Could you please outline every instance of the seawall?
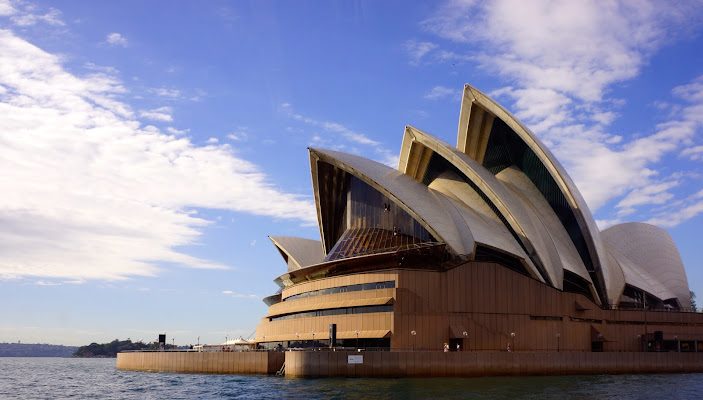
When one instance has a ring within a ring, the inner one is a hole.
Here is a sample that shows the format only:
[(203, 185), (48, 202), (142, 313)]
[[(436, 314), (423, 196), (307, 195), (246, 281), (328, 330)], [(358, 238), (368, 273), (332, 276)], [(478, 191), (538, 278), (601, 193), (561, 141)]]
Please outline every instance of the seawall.
[(350, 364), (347, 357), (359, 353), (329, 352), (287, 352), (286, 357), (286, 376), (293, 377), (468, 377), (522, 375), (575, 375), (641, 373), (672, 373), (703, 372), (703, 353), (654, 353), (632, 352), (594, 353), (582, 352), (541, 353), (499, 352), (363, 352), (363, 362), (359, 364)]
[[(670, 353), (618, 352), (591, 353), (587, 352), (556, 352), (550, 353), (512, 352), (364, 352), (295, 351), (289, 352), (143, 352), (118, 353), (117, 368), (127, 370), (190, 373), (235, 374), (275, 374), (285, 362), (285, 374), (289, 377), (464, 377), (526, 375), (573, 375), (643, 373), (678, 373), (703, 372), (703, 353)], [(351, 363), (348, 356), (357, 356)]]
[(197, 373), (222, 374), (275, 374), (283, 365), (285, 354), (280, 352), (167, 352), (126, 352), (117, 354), (117, 369), (128, 370), (162, 372)]

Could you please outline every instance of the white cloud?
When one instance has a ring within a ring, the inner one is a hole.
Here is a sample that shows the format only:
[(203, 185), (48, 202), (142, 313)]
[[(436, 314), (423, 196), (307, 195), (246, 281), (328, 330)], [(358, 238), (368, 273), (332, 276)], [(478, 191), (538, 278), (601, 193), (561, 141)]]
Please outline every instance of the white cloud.
[(113, 32), (107, 35), (106, 40), (107, 43), (113, 46), (118, 46), (127, 47), (127, 39), (122, 36), (121, 34)]
[(692, 82), (688, 84), (675, 87), (672, 91), (673, 94), (692, 102), (703, 103), (703, 75), (697, 78)]
[[(571, 2), (502, 0), (486, 2), (456, 0), (445, 3), (436, 14), (420, 24), (426, 31), (453, 42), (452, 48), (466, 44), (468, 54), (484, 71), (492, 71), (511, 84), (493, 92), (492, 96), (507, 97), (513, 101), (516, 113), (545, 143), (565, 165), (593, 210), (615, 200), (619, 201), (618, 214), (623, 215), (645, 207), (672, 201), (676, 195), (668, 185), (678, 181), (671, 176), (675, 171), (658, 170), (662, 157), (680, 153), (685, 156), (697, 157), (697, 150), (683, 150), (693, 139), (703, 124), (703, 77), (674, 89), (672, 94), (688, 102), (679, 106), (668, 106), (672, 111), (670, 119), (633, 139), (624, 139), (621, 132), (611, 133), (610, 125), (617, 117), (622, 100), (607, 97), (613, 86), (636, 77), (654, 52), (702, 18), (703, 5), (699, 2), (664, 3), (655, 1), (624, 2), (616, 1), (587, 1)], [(439, 53), (446, 50), (438, 48), (432, 51)], [(667, 188), (649, 193), (655, 188)], [(679, 182), (677, 190), (685, 186)]]
[(231, 290), (223, 290), (222, 293), (231, 297), (238, 298), (258, 298), (258, 296), (253, 294), (243, 294), (237, 293)]
[(12, 6), (12, 5), (10, 1), (11, 0), (0, 0), (0, 16), (8, 16), (12, 15), (18, 11)]
[(158, 88), (151, 89), (151, 93), (152, 92), (158, 96), (172, 98), (178, 98), (182, 95), (180, 91), (176, 89), (159, 88)]
[(173, 111), (171, 107), (163, 106), (165, 107), (160, 107), (155, 109), (142, 111), (140, 113), (140, 117), (159, 121), (170, 122), (174, 121), (171, 115), (172, 111)]
[(0, 172), (0, 266), (0, 278), (37, 277), (69, 280), (122, 279), (132, 276), (154, 276), (167, 263), (196, 268), (223, 268), (227, 266), (178, 252), (177, 247), (193, 243), (209, 223), (190, 210), (197, 208), (221, 209), (312, 223), (316, 221), (313, 201), (309, 197), (286, 193), (275, 187), (256, 165), (235, 156), (230, 147), (225, 145), (196, 146), (187, 138), (162, 134), (154, 127), (140, 127), (129, 106), (118, 99), (126, 91), (115, 78), (105, 74), (79, 77), (66, 72), (59, 57), (45, 52), (6, 30), (0, 30), (0, 87), (6, 88), (0, 96)]
[(219, 139), (212, 137), (210, 138), (206, 141), (206, 142), (210, 144), (215, 144), (219, 142)]
[(84, 64), (84, 68), (90, 70), (112, 75), (116, 75), (120, 72), (117, 69), (111, 66), (106, 66), (98, 65), (94, 63), (90, 62), (88, 62)]
[(673, 227), (697, 216), (703, 214), (703, 201), (697, 201), (680, 208), (671, 211), (654, 217), (647, 221), (648, 223), (663, 227)]
[[(324, 135), (319, 131), (314, 134), (310, 142), (311, 146), (324, 146), (339, 151), (343, 151), (355, 154), (360, 154), (363, 152), (365, 157), (369, 157), (368, 151), (362, 148), (370, 148), (377, 157), (371, 157), (376, 159), (380, 162), (396, 169), (398, 165), (398, 157), (392, 152), (384, 148), (381, 143), (368, 137), (366, 134), (355, 131), (339, 123), (335, 122), (318, 120), (292, 112), (292, 107), (288, 102), (281, 105), (281, 110), (293, 119), (313, 127), (318, 128), (327, 133), (334, 136)], [(295, 128), (289, 127), (289, 131), (296, 131)]]
[(55, 8), (49, 7), (47, 13), (37, 13), (37, 7), (31, 3), (20, 1), (13, 2), (6, 0), (0, 0), (0, 16), (9, 16), (13, 24), (17, 26), (24, 27), (35, 25), (41, 22), (54, 26), (63, 26), (65, 25), (61, 18), (61, 12)]
[(450, 98), (454, 100), (460, 99), (461, 94), (458, 89), (453, 89), (441, 86), (435, 86), (423, 97), (426, 99), (433, 100), (437, 100), (445, 98)]
[(289, 116), (306, 124), (321, 128), (326, 131), (340, 134), (347, 139), (358, 144), (377, 146), (380, 143), (369, 138), (364, 134), (349, 129), (343, 125), (335, 122), (322, 121), (296, 114), (290, 111), (290, 105), (285, 102), (282, 106), (289, 111)]
[(174, 135), (182, 135), (187, 133), (191, 130), (189, 129), (187, 129), (179, 130), (173, 127), (168, 127), (167, 126), (166, 131)]
[(602, 230), (606, 229), (609, 227), (623, 222), (620, 218), (616, 218), (614, 219), (600, 220), (596, 220), (596, 223), (599, 229)]
[(439, 46), (435, 44), (430, 42), (420, 42), (414, 39), (412, 39), (405, 42), (404, 48), (408, 55), (410, 59), (410, 63), (413, 65), (418, 65), (423, 57), (430, 52)]
[(61, 284), (57, 282), (51, 282), (40, 280), (35, 282), (35, 285), (42, 286), (57, 286)]
[(228, 138), (234, 141), (246, 141), (248, 137), (248, 128), (246, 127), (238, 127), (237, 130), (225, 136)]
[(679, 185), (679, 182), (673, 181), (669, 182), (664, 182), (636, 188), (630, 192), (618, 203), (616, 207), (626, 210), (632, 210), (634, 207), (646, 204), (663, 204), (673, 198), (674, 196), (669, 190)]
[(438, 50), (434, 56), (437, 61), (444, 62), (451, 62), (453, 65), (460, 64), (473, 59), (473, 57), (469, 55), (458, 54), (454, 52), (445, 50)]
[(686, 156), (690, 158), (692, 160), (703, 160), (703, 145), (699, 145), (684, 149), (681, 153), (682, 156)]

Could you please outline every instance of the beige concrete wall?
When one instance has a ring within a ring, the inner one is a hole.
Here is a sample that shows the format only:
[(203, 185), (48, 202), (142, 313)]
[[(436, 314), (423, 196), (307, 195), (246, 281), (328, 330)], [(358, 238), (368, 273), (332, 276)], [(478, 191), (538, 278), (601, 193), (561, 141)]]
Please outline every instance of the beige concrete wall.
[(281, 367), (284, 361), (284, 354), (277, 352), (129, 352), (117, 354), (117, 369), (128, 370), (162, 372), (200, 373), (223, 374), (275, 374)]
[(638, 352), (598, 353), (576, 352), (560, 353), (504, 352), (363, 352), (363, 364), (348, 364), (347, 356), (360, 354), (351, 352), (285, 352), (286, 377), (466, 377), (520, 375), (553, 375), (647, 373), (672, 373), (703, 372), (703, 353), (648, 353)]

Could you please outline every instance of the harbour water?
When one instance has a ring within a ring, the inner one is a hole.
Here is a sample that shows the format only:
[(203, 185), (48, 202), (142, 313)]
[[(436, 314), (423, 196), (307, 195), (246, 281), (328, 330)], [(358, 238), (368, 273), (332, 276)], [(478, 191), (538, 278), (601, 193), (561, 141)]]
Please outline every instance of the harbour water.
[(328, 399), (443, 399), (697, 399), (703, 398), (703, 374), (612, 375), (532, 377), (404, 379), (295, 379), (270, 376), (153, 373), (116, 370), (115, 359), (9, 358), (0, 358), (0, 399), (303, 399), (307, 400)]

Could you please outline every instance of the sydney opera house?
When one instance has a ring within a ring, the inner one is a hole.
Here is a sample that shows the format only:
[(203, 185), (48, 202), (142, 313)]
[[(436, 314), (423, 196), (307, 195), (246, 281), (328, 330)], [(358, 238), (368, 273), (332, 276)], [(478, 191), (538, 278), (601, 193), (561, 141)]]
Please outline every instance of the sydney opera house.
[(670, 235), (658, 227), (642, 223), (626, 223), (599, 230), (581, 194), (560, 163), (530, 130), (491, 98), (467, 84), (463, 92), (456, 147), (409, 125), (405, 130), (397, 169), (355, 155), (314, 148), (309, 149), (313, 187), (320, 233), (320, 241), (291, 237), (269, 237), (287, 264), (287, 270), (275, 280), (281, 290), (264, 299), (269, 311), (257, 327), (256, 340), (263, 348), (350, 347), (429, 350), (502, 351), (703, 351), (703, 316), (693, 311), (685, 269)]

